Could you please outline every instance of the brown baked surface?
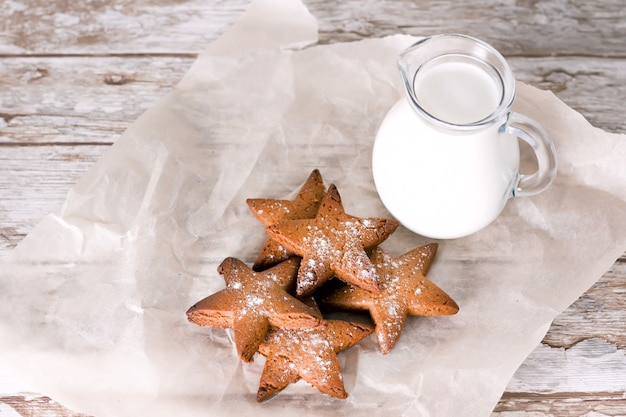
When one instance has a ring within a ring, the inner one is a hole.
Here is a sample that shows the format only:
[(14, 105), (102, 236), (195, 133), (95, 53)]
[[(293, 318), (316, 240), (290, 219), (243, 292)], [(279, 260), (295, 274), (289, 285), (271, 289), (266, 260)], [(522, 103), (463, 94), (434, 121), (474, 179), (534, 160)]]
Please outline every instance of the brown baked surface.
[(345, 213), (339, 193), (334, 185), (330, 185), (326, 194), (314, 219), (286, 220), (266, 227), (267, 234), (282, 245), (303, 258), (298, 273), (296, 291), (298, 296), (310, 295), (327, 280), (335, 275), (347, 282), (370, 291), (381, 291), (378, 274), (364, 249), (373, 247), (381, 243), (391, 235), (400, 224), (395, 220), (380, 218), (359, 218)]
[(209, 296), (192, 306), (187, 312), (188, 320), (198, 325), (222, 328), (233, 328), (234, 340), (238, 354), (243, 361), (250, 362), (267, 333), (271, 325), (288, 328), (301, 327), (313, 327), (321, 324), (321, 315), (318, 310), (305, 304), (289, 294), (288, 290), (292, 288), (299, 264), (299, 258), (291, 258), (263, 272), (255, 272), (241, 261), (235, 258), (226, 258), (217, 270), (223, 275), (226, 282), (226, 288)]
[[(260, 198), (248, 199), (246, 202), (250, 210), (263, 225), (269, 226), (283, 220), (314, 219), (326, 191), (320, 171), (315, 168), (311, 173), (293, 200), (287, 200)], [(295, 254), (270, 238), (266, 240), (252, 268), (259, 271), (283, 261)]]
[(437, 243), (419, 247), (399, 257), (395, 257), (378, 247), (371, 252), (371, 260), (377, 271), (381, 280), (381, 291), (376, 293), (351, 285), (344, 286), (327, 295), (321, 297), (319, 301), (322, 306), (348, 310), (368, 310), (375, 325), (375, 333), (382, 353), (387, 354), (398, 341), (405, 323), (407, 315), (426, 316), (451, 315), (457, 313), (459, 308), (453, 299), (425, 276), (436, 253)]
[(347, 393), (344, 387), (339, 363), (337, 359), (337, 353), (349, 348), (373, 332), (371, 326), (339, 320), (327, 320), (324, 325), (313, 328), (290, 329), (282, 328), (271, 328), (258, 351), (266, 357), (266, 363), (263, 370), (257, 394), (257, 401), (264, 401), (282, 390), (288, 385), (297, 381), (302, 378), (323, 393), (339, 398), (347, 398)]

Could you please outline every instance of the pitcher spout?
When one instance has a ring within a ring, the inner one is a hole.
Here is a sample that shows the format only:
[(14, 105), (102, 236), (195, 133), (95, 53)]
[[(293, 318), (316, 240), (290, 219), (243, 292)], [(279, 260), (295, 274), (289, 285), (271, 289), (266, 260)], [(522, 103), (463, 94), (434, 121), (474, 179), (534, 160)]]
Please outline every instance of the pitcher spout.
[(415, 75), (420, 66), (424, 61), (423, 57), (420, 57), (421, 54), (419, 46), (430, 38), (425, 38), (416, 42), (399, 54), (397, 58), (397, 67), (399, 71), (405, 88), (405, 92), (410, 102), (414, 102), (416, 100), (413, 85)]

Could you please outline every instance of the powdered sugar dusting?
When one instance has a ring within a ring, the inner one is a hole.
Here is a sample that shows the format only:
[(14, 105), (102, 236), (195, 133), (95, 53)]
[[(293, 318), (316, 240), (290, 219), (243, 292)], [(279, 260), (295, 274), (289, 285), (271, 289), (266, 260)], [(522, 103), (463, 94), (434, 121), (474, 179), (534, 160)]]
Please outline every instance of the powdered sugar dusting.
[[(325, 332), (325, 327), (319, 328), (283, 329), (276, 329), (271, 332), (271, 336), (268, 341), (275, 349), (279, 349), (281, 353), (289, 359), (289, 368), (297, 371), (305, 380), (314, 381), (323, 385), (329, 384), (332, 380), (338, 378), (341, 382), (341, 375), (338, 369), (333, 345)], [(263, 346), (262, 353), (266, 354), (270, 353), (267, 346)]]
[[(339, 221), (334, 218), (327, 218), (320, 216), (317, 223), (307, 226), (307, 236), (302, 240), (310, 252), (306, 263), (302, 268), (299, 277), (300, 285), (312, 286), (328, 277), (319, 277), (317, 273), (325, 267), (335, 273), (341, 278), (357, 285), (361, 284), (368, 288), (372, 287), (369, 282), (377, 283), (378, 273), (365, 253), (362, 244), (361, 233), (362, 223), (356, 219), (350, 218), (344, 221)], [(317, 224), (325, 226), (321, 227)]]
[(263, 304), (265, 299), (259, 296), (252, 295), (248, 295), (244, 298), (246, 299), (246, 304), (249, 306), (259, 306)]

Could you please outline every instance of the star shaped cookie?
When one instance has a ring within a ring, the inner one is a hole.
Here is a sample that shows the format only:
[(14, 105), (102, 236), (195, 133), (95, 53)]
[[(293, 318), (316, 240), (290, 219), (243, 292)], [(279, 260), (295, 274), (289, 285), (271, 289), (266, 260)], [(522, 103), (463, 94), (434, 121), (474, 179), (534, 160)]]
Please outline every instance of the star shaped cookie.
[(381, 290), (378, 294), (350, 285), (345, 286), (319, 299), (321, 306), (354, 310), (368, 310), (375, 325), (375, 332), (382, 353), (387, 354), (397, 342), (405, 323), (407, 315), (426, 316), (449, 315), (457, 313), (459, 308), (452, 298), (424, 276), (427, 271), (436, 253), (437, 243), (419, 247), (397, 258), (392, 256), (380, 248), (374, 249), (371, 255), (371, 259), (377, 270), (381, 279)]
[(259, 352), (267, 358), (262, 374), (257, 395), (257, 401), (264, 401), (282, 390), (290, 384), (295, 382), (302, 378), (323, 393), (339, 398), (346, 398), (347, 394), (343, 383), (340, 366), (336, 354), (352, 346), (374, 331), (371, 326), (339, 320), (327, 320), (324, 325), (313, 328), (290, 329), (280, 328), (271, 328), (264, 341), (260, 346)]
[[(267, 227), (283, 220), (306, 219), (313, 219), (317, 212), (322, 199), (326, 192), (322, 177), (319, 170), (315, 169), (311, 173), (306, 181), (301, 188), (294, 200), (264, 199), (259, 198), (247, 200), (247, 205), (256, 218)], [(253, 269), (259, 271), (285, 260), (294, 254), (284, 247), (272, 239), (267, 239), (254, 264)]]
[(334, 275), (347, 282), (370, 291), (380, 292), (378, 272), (368, 257), (365, 249), (373, 247), (384, 241), (400, 225), (396, 220), (380, 218), (359, 218), (345, 213), (339, 193), (334, 185), (330, 185), (314, 219), (286, 220), (266, 227), (267, 234), (282, 245), (303, 258), (298, 273), (296, 291), (298, 296), (310, 295), (313, 291)]
[(318, 310), (305, 304), (289, 294), (288, 290), (292, 287), (298, 269), (299, 259), (294, 257), (260, 273), (255, 272), (237, 258), (226, 258), (218, 268), (219, 273), (223, 275), (226, 282), (226, 288), (209, 296), (192, 306), (186, 313), (189, 321), (202, 326), (222, 328), (234, 328), (234, 340), (238, 354), (243, 361), (250, 362), (268, 332), (271, 325), (289, 328), (314, 327), (321, 324), (322, 318)]

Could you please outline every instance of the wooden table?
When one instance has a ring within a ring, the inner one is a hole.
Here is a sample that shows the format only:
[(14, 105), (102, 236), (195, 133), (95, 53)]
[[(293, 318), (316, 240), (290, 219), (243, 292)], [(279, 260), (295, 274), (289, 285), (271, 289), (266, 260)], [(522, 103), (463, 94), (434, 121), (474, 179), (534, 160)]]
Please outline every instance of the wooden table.
[[(200, 51), (232, 24), (246, 7), (245, 0), (126, 0), (71, 2), (61, 0), (3, 0), (0, 5), (0, 252), (9, 252), (44, 215), (60, 207), (69, 189), (135, 119), (176, 85)], [(621, 0), (473, 0), (465, 2), (438, 0), (350, 0), (339, 2), (308, 0), (304, 1), (319, 21), (320, 43), (344, 42), (399, 33), (422, 35), (453, 32), (469, 34), (490, 42), (508, 58), (518, 79), (552, 92), (598, 127), (611, 132), (626, 133), (624, 106), (626, 95), (626, 8)], [(544, 340), (520, 367), (492, 416), (626, 416), (626, 256), (622, 256), (592, 288), (555, 320)], [(11, 408), (23, 416), (78, 416), (42, 394), (27, 395), (0, 383), (0, 415)]]

